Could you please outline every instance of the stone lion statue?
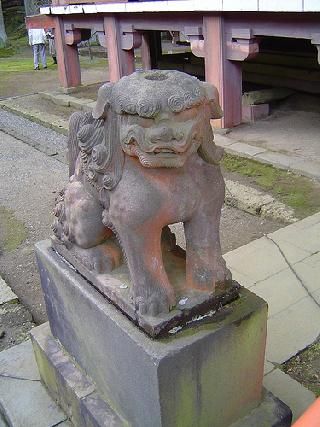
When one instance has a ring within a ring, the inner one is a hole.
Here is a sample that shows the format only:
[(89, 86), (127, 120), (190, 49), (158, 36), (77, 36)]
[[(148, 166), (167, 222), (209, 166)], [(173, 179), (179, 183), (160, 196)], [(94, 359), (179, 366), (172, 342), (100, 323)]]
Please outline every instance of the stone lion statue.
[(212, 86), (184, 73), (173, 71), (154, 70), (134, 73), (113, 84), (108, 82), (99, 89), (97, 102), (93, 113), (74, 113), (70, 120), (69, 145), (69, 160), (70, 180), (57, 201), (53, 229), (56, 241), (71, 249), (88, 268), (99, 273), (110, 272), (126, 260), (131, 277), (133, 298), (137, 313), (155, 316), (168, 311), (176, 305), (175, 291), (168, 278), (163, 261), (163, 252), (176, 243), (167, 225), (183, 221), (186, 239), (186, 287), (193, 290), (214, 292), (215, 284), (222, 281), (230, 281), (231, 277), (221, 254), (219, 231), (221, 209), (224, 199), (224, 182), (219, 165), (223, 152), (214, 145), (210, 119), (221, 117), (217, 90)]

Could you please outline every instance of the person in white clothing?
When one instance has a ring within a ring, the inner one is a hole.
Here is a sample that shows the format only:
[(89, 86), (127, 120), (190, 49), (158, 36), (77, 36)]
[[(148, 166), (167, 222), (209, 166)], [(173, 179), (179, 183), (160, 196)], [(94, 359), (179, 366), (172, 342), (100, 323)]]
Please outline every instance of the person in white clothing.
[(34, 68), (35, 70), (39, 70), (39, 57), (40, 57), (43, 68), (45, 69), (47, 68), (46, 57), (46, 47), (45, 43), (46, 41), (46, 34), (44, 30), (45, 29), (29, 29), (28, 32), (29, 39), (29, 43), (32, 47), (33, 51), (34, 63)]

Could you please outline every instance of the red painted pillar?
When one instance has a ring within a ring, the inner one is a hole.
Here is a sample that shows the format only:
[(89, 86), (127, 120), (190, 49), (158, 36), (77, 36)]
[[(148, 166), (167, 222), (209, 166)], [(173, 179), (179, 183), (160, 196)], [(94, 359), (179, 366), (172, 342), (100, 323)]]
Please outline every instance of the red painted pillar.
[(63, 18), (58, 15), (55, 19), (55, 44), (56, 48), (57, 56), (59, 79), (62, 86), (66, 88), (71, 87), (77, 86), (81, 84), (81, 72), (78, 52), (76, 43), (81, 40), (76, 40), (71, 44), (66, 44), (66, 34), (65, 32)]
[(219, 92), (220, 98), (220, 103), (224, 113), (224, 118), (214, 121), (215, 127), (222, 127), (226, 128), (235, 126), (241, 123), (242, 81), (242, 74), (241, 63), (226, 59), (227, 47), (225, 41), (224, 20), (222, 15), (213, 15), (211, 16), (204, 16), (203, 20), (204, 24), (205, 56), (205, 73), (206, 81), (216, 86)]
[(119, 23), (115, 16), (110, 15), (104, 18), (104, 28), (106, 39), (106, 43), (108, 55), (109, 73), (109, 80), (112, 82), (118, 81), (122, 76), (130, 74), (135, 71), (134, 56), (134, 49), (127, 50), (121, 49), (121, 36), (119, 28)]
[(143, 70), (149, 70), (152, 68), (151, 65), (150, 44), (150, 40), (149, 35), (146, 31), (142, 33), (141, 46), (141, 56), (142, 66)]

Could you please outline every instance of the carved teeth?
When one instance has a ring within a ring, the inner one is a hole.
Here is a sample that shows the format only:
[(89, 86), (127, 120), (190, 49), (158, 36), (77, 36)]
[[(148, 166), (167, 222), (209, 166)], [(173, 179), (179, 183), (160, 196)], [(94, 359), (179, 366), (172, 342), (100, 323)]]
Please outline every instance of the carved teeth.
[(175, 154), (175, 151), (171, 149), (167, 148), (156, 148), (154, 151), (154, 153), (158, 154), (159, 153), (166, 153)]

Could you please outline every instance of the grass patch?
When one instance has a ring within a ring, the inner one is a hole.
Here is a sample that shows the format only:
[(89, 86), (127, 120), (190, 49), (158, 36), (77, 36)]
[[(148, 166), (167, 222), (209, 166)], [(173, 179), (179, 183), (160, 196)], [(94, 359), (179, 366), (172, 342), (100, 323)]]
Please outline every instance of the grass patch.
[(270, 165), (265, 165), (253, 160), (239, 157), (228, 154), (225, 154), (222, 164), (226, 171), (240, 174), (249, 177), (251, 181), (262, 189), (270, 193), (287, 205), (293, 208), (297, 217), (303, 218), (319, 211), (320, 209), (320, 185), (308, 178), (300, 176), (288, 171), (277, 169)]
[(101, 58), (93, 57), (92, 61), (89, 57), (80, 56), (80, 64), (82, 69), (101, 68), (106, 68), (108, 64), (108, 63), (106, 58)]
[(297, 355), (290, 359), (281, 366), (281, 369), (314, 393), (318, 398), (320, 395), (320, 376), (319, 372), (320, 366), (320, 342), (318, 341), (301, 352)]
[(10, 73), (15, 72), (19, 72), (32, 71), (34, 67), (32, 58), (23, 58), (19, 59), (13, 58), (8, 58), (4, 59), (0, 59), (0, 72)]
[(13, 56), (15, 52), (14, 48), (11, 46), (9, 47), (0, 48), (0, 58), (7, 58)]
[(6, 251), (7, 252), (14, 250), (20, 246), (23, 241), (27, 238), (27, 229), (22, 222), (15, 218), (14, 213), (10, 210), (4, 207), (0, 206), (0, 252)]
[(0, 58), (8, 58), (13, 56), (18, 53), (22, 50), (26, 48), (28, 45), (28, 38), (24, 36), (25, 37), (18, 37), (12, 36), (7, 38), (6, 46), (2, 48), (0, 48)]

